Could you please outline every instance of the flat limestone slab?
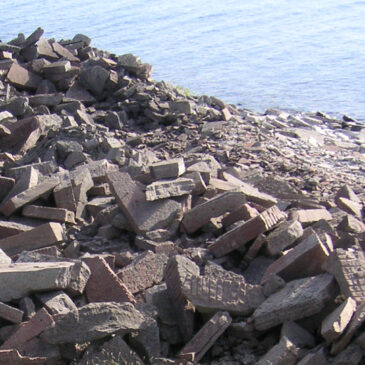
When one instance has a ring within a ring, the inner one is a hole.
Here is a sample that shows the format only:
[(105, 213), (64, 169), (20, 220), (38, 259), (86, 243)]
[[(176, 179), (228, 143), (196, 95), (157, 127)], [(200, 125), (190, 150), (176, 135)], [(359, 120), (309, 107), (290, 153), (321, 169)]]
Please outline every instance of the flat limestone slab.
[(146, 232), (167, 227), (177, 216), (181, 209), (181, 204), (171, 199), (167, 199), (150, 202), (146, 200), (145, 194), (138, 184), (133, 181), (128, 173), (120, 172), (111, 172), (107, 174), (110, 186), (120, 208), (127, 218), (133, 229), (138, 234), (142, 234)]
[(0, 265), (0, 301), (7, 302), (15, 299), (19, 299), (33, 292), (51, 290), (64, 289), (68, 287), (70, 281), (73, 264), (68, 262), (58, 262), (56, 263), (16, 263), (9, 265)]
[(63, 240), (63, 226), (59, 223), (50, 222), (39, 226), (32, 229), (0, 240), (0, 248), (2, 248), (6, 254), (10, 255), (14, 255), (19, 253), (24, 250), (32, 250), (53, 245)]
[(325, 306), (329, 300), (331, 300), (334, 294), (335, 284), (334, 277), (326, 273), (308, 278), (291, 281), (285, 287), (269, 297), (256, 309), (253, 315), (255, 326), (257, 330), (266, 330), (282, 323), (287, 320), (296, 320), (308, 317), (321, 311)]

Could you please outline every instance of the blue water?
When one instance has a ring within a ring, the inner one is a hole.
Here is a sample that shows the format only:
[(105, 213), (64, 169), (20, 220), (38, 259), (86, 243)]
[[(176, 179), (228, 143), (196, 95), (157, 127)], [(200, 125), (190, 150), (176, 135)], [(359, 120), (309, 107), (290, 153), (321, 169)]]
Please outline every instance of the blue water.
[(151, 63), (154, 67), (153, 77), (157, 80), (163, 79), (187, 88), (198, 94), (214, 95), (243, 107), (259, 111), (272, 107), (302, 111), (319, 111), (345, 114), (365, 120), (365, 1), (343, 0), (260, 0), (253, 1), (235, 0), (181, 0), (177, 2), (169, 0), (139, 0), (117, 1), (44, 0), (40, 1), (22, 0), (0, 0), (0, 39), (6, 42), (21, 32), (27, 35), (38, 26), (43, 26), (47, 38), (69, 38), (79, 32), (90, 36), (93, 40), (92, 45), (118, 54), (133, 53), (141, 57), (142, 61)]

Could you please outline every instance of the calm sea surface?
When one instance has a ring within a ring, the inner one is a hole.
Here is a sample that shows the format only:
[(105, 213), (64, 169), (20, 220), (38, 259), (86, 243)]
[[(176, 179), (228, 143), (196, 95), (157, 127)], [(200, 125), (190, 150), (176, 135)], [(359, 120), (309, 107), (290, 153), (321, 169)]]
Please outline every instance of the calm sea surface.
[(334, 113), (344, 113), (365, 121), (365, 1), (341, 0), (258, 0), (254, 1), (234, 0), (182, 0), (178, 1), (164, 0), (93, 0), (89, 1), (69, 0), (0, 0), (0, 39), (7, 42), (21, 32), (28, 35), (38, 26), (44, 27), (46, 38), (69, 38), (78, 33), (84, 33), (93, 39), (93, 46), (119, 54), (133, 53), (154, 66), (153, 76), (157, 81), (162, 79), (187, 88), (196, 93), (218, 96), (228, 102), (259, 111), (272, 107), (302, 111), (320, 111)]

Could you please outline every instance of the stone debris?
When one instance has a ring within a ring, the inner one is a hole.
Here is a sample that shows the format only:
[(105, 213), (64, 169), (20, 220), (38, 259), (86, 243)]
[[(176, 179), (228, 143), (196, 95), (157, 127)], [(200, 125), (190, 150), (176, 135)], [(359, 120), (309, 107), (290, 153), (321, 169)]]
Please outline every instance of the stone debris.
[(238, 365), (243, 364), (360, 364), (365, 362), (365, 343), (363, 331), (365, 316), (365, 208), (365, 125), (346, 116), (341, 119), (321, 113), (291, 113), (272, 109), (260, 114), (228, 104), (213, 96), (194, 96), (166, 82), (151, 79), (152, 67), (132, 54), (117, 55), (91, 47), (91, 38), (79, 33), (71, 40), (46, 39), (41, 27), (27, 37), (21, 33), (8, 43), (0, 42), (0, 364), (89, 364), (93, 363)]

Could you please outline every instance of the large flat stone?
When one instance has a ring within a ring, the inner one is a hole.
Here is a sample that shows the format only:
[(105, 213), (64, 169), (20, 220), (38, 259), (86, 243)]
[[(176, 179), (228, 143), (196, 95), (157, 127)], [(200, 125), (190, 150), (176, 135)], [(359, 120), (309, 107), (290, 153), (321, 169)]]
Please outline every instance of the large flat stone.
[(335, 289), (335, 285), (333, 276), (328, 274), (322, 274), (317, 276), (291, 281), (282, 289), (272, 295), (263, 302), (255, 311), (253, 315), (256, 329), (261, 330), (266, 330), (282, 323), (287, 320), (295, 320), (305, 318), (320, 312), (333, 297)]
[(29, 71), (23, 67), (15, 63), (13, 63), (7, 75), (9, 82), (16, 87), (23, 90), (36, 90), (42, 80), (39, 76)]

